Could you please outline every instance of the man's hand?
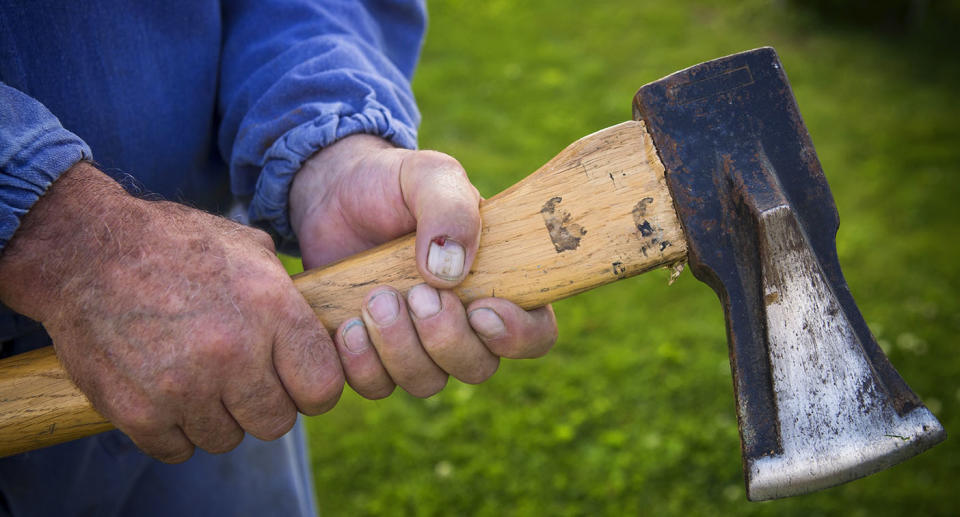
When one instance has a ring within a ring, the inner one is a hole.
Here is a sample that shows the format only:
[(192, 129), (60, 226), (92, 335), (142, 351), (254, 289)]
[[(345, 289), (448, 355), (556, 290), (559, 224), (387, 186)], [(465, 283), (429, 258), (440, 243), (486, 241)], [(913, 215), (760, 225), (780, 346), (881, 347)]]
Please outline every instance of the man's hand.
[(169, 463), (188, 459), (196, 446), (211, 452), (225, 452), (237, 446), (246, 431), (261, 439), (276, 439), (293, 427), (298, 409), (309, 416), (326, 411), (336, 403), (343, 387), (343, 373), (333, 344), (275, 256), (272, 240), (264, 233), (175, 203), (143, 201), (129, 196), (117, 184), (91, 166), (79, 163), (58, 180), (23, 219), (22, 225), (0, 257), (0, 301), (42, 323), (51, 336), (61, 362), (95, 407), (147, 453)]
[(547, 352), (556, 339), (556, 324), (551, 307), (526, 312), (506, 300), (494, 298), (476, 300), (465, 308), (451, 289), (468, 274), (478, 247), (481, 228), (478, 193), (457, 160), (438, 152), (395, 149), (381, 138), (355, 134), (323, 150), (309, 160), (295, 178), (290, 197), (291, 222), (300, 242), (305, 268), (324, 265), (416, 230), (416, 264), (424, 281), (404, 296), (391, 286), (376, 287), (367, 295), (360, 317), (342, 323), (334, 338), (350, 386), (365, 398), (387, 397), (397, 384), (415, 396), (427, 397), (443, 389), (449, 374), (464, 382), (477, 383), (486, 380), (498, 367), (499, 357), (518, 358), (537, 357)]

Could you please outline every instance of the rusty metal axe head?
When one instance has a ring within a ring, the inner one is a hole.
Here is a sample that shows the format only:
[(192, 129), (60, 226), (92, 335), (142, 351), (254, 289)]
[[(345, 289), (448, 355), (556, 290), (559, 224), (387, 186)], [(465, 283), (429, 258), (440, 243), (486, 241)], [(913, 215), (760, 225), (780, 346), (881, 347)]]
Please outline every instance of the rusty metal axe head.
[(688, 241), (689, 263), (695, 276), (714, 288), (724, 306), (736, 396), (748, 499), (762, 500), (806, 493), (871, 474), (923, 451), (946, 438), (942, 426), (897, 373), (878, 346), (856, 306), (840, 268), (834, 242), (839, 222), (833, 199), (779, 59), (772, 48), (762, 48), (700, 64), (642, 87), (634, 99), (635, 117), (645, 120), (667, 171), (667, 180)]

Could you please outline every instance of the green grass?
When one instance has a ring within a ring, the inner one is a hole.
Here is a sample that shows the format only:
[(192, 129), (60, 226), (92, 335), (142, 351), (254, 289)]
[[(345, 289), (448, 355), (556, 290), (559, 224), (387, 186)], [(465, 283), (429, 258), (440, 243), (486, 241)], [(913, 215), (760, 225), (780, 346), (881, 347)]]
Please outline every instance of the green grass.
[[(864, 315), (897, 368), (952, 433), (960, 432), (960, 363), (955, 346), (960, 325), (957, 224), (960, 199), (960, 117), (956, 92), (960, 71), (955, 57), (935, 50), (935, 38), (921, 31), (891, 36), (852, 26), (831, 25), (814, 16), (770, 1), (486, 1), (431, 1), (431, 25), (415, 85), (424, 119), (420, 144), (458, 157), (484, 196), (492, 195), (524, 177), (577, 137), (630, 118), (630, 100), (637, 87), (697, 62), (762, 45), (777, 47), (834, 193), (842, 221), (837, 245), (847, 278)], [(960, 470), (960, 449), (956, 437), (915, 459), (871, 477), (812, 495), (762, 504), (745, 502), (722, 314), (713, 292), (686, 272), (673, 287), (662, 270), (557, 303), (561, 338), (552, 354), (535, 361), (504, 361), (493, 379), (476, 387), (452, 381), (443, 393), (424, 401), (398, 392), (388, 399), (371, 403), (348, 391), (335, 411), (308, 421), (320, 508), (327, 515), (952, 515), (960, 508), (956, 477)]]

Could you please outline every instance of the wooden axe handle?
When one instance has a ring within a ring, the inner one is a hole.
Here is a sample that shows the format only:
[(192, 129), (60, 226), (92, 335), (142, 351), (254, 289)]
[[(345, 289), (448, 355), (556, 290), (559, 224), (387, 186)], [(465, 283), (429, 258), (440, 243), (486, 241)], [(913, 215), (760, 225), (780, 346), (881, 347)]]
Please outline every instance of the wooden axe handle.
[[(529, 309), (656, 268), (680, 263), (686, 258), (686, 244), (664, 179), (664, 169), (642, 121), (628, 121), (577, 140), (528, 178), (481, 204), (482, 231), (480, 247), (469, 275), (455, 291), (465, 303), (479, 298), (497, 296)], [(64, 442), (111, 429), (112, 425), (92, 408), (88, 400), (73, 384), (55, 356), (52, 346), (0, 361), (0, 457)], [(409, 235), (334, 264), (294, 276), (294, 282), (328, 330), (334, 332), (341, 322), (358, 315), (363, 298), (375, 285), (388, 284), (404, 292), (421, 281), (414, 258), (414, 235)]]

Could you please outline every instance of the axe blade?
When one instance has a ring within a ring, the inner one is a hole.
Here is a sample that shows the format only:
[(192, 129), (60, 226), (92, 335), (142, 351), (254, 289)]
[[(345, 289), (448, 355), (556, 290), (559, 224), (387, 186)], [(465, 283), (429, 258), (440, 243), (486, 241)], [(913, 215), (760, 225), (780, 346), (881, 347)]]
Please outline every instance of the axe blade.
[(772, 48), (761, 48), (700, 64), (642, 87), (634, 99), (635, 118), (644, 119), (667, 171), (667, 180), (688, 241), (688, 257), (693, 274), (716, 290), (725, 311), (748, 498), (762, 500), (807, 493), (871, 474), (926, 450), (946, 438), (942, 426), (890, 364), (870, 332), (853, 299), (839, 266), (835, 242), (839, 221), (833, 199), (779, 59)]

